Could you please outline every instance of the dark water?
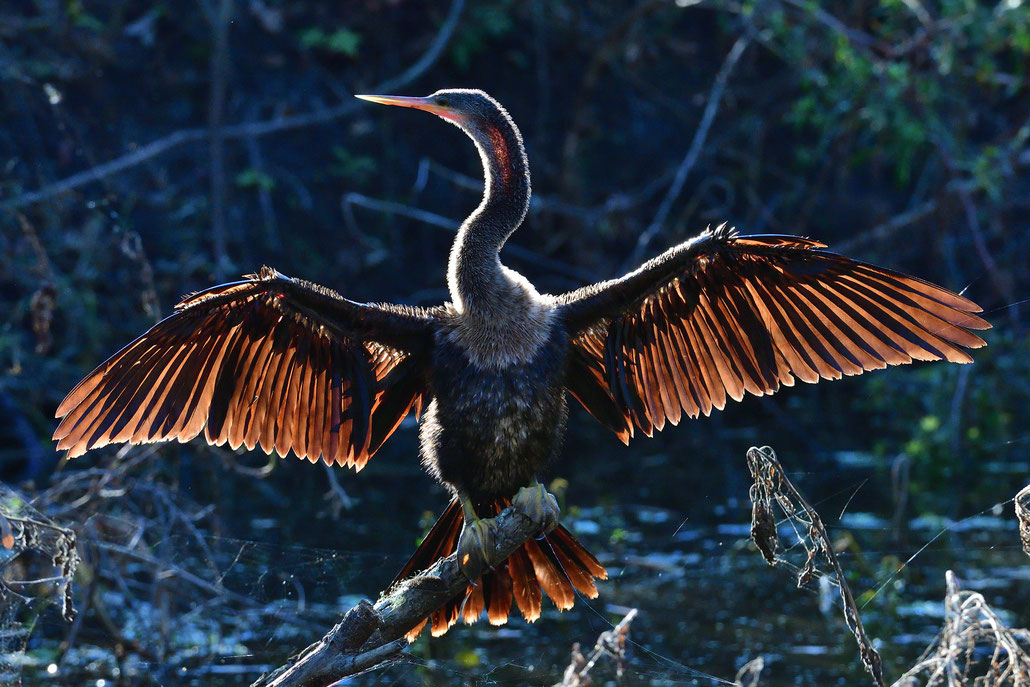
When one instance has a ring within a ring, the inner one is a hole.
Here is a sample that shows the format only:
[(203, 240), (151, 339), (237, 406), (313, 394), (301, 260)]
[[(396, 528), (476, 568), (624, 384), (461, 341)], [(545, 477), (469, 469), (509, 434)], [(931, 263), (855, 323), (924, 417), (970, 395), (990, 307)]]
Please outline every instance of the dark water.
[[(767, 663), (760, 685), (871, 685), (860, 664), (855, 641), (844, 625), (837, 593), (829, 578), (797, 589), (793, 569), (767, 566), (748, 538), (750, 507), (744, 488), (741, 498), (719, 500), (685, 491), (683, 509), (628, 503), (566, 508), (571, 526), (609, 569), (597, 600), (579, 599), (573, 610), (560, 614), (550, 606), (534, 625), (517, 619), (502, 627), (457, 625), (444, 638), (421, 637), (402, 662), (350, 680), (353, 685), (552, 684), (559, 682), (574, 641), (588, 648), (632, 607), (637, 609), (622, 685), (715, 685), (731, 683), (739, 666), (760, 655)], [(20, 670), (25, 684), (112, 685), (120, 677), (130, 684), (245, 685), (315, 639), (361, 596), (375, 596), (402, 564), (411, 530), (360, 512), (375, 505), (376, 488), (358, 493), (359, 505), (335, 521), (325, 516), (287, 533), (280, 520), (262, 512), (244, 520), (248, 537), (204, 535), (209, 552), (199, 553), (190, 533), (173, 531), (163, 544), (183, 557), (175, 562), (203, 580), (213, 579), (236, 598), (230, 601), (181, 579), (172, 579), (161, 599), (127, 602), (119, 595), (145, 583), (145, 565), (123, 591), (104, 585), (105, 606), (124, 636), (167, 649), (167, 654), (146, 659), (130, 651), (120, 661), (97, 628), (84, 628), (53, 674), (47, 672), (67, 631), (51, 608), (34, 628)], [(943, 619), (944, 571), (953, 568), (965, 587), (978, 590), (1016, 627), (1030, 625), (1030, 563), (1020, 548), (1011, 504), (953, 523), (938, 517), (908, 518), (903, 532), (895, 532), (887, 516), (858, 509), (884, 499), (883, 473), (861, 462), (825, 470), (791, 475), (823, 515), (871, 637), (880, 651), (888, 684), (930, 644)], [(806, 557), (787, 521), (779, 527), (786, 558), (800, 566)], [(398, 484), (426, 485), (420, 475), (404, 471), (371, 478)], [(595, 685), (615, 679), (610, 661), (595, 668)], [(296, 505), (269, 499), (267, 509), (284, 517)], [(325, 508), (314, 499), (302, 505), (308, 514)], [(331, 548), (306, 543), (328, 539), (340, 542)], [(358, 482), (343, 482), (352, 492)]]

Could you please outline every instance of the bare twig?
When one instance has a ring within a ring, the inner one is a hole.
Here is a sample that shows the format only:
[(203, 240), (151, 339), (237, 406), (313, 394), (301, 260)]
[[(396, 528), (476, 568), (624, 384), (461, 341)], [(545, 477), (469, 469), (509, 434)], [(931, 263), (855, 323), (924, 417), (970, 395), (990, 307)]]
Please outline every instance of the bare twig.
[(1020, 536), (1023, 549), (1030, 556), (1030, 483), (1015, 496), (1015, 509), (1019, 525)]
[(672, 207), (682, 190), (688, 175), (697, 162), (720, 104), (730, 76), (738, 61), (752, 40), (750, 33), (745, 31), (736, 41), (727, 55), (714, 80), (701, 120), (686, 154), (681, 163), (667, 192), (650, 224), (640, 236), (634, 249), (623, 268), (628, 268), (638, 262), (651, 241), (661, 229)]
[[(16, 553), (26, 550), (36, 550), (50, 555), (52, 564), (59, 572), (59, 576), (49, 576), (47, 580), (4, 580), (0, 575), (0, 606), (8, 594), (23, 598), (10, 588), (10, 584), (33, 585), (46, 581), (55, 583), (61, 595), (62, 617), (67, 622), (72, 622), (76, 616), (72, 595), (71, 584), (80, 561), (76, 545), (76, 535), (74, 531), (34, 517), (16, 515), (12, 512), (0, 513), (0, 542), (4, 549), (11, 550)], [(54, 541), (43, 544), (41, 532), (48, 532), (54, 536)], [(9, 556), (6, 561), (15, 560), (16, 556)], [(5, 505), (0, 500), (0, 508)], [(0, 573), (4, 566), (0, 565)]]
[(963, 687), (968, 684), (983, 687), (1027, 687), (1030, 683), (1030, 632), (1024, 629), (1012, 629), (1007, 627), (979, 593), (960, 589), (953, 572), (949, 570), (946, 575), (945, 619), (940, 633), (912, 668), (905, 673), (894, 683), (893, 687)]
[[(344, 195), (341, 200), (341, 208), (350, 230), (358, 237), (370, 241), (358, 229), (350, 206), (357, 206), (384, 213), (399, 215), (453, 232), (458, 230), (459, 222), (435, 213), (392, 201), (375, 199), (356, 192), (351, 192)], [(595, 281), (595, 274), (516, 245), (507, 244), (504, 248), (506, 254), (529, 261), (536, 265), (578, 280)]]
[[(130, 153), (80, 172), (36, 190), (27, 192), (0, 203), (0, 210), (9, 211), (28, 206), (131, 168), (183, 145), (208, 139), (212, 131), (206, 127), (179, 130), (143, 146)], [(266, 136), (284, 131), (328, 123), (349, 115), (360, 109), (357, 102), (346, 102), (321, 111), (223, 127), (221, 131), (224, 140)], [(454, 0), (434, 39), (419, 59), (398, 76), (386, 80), (374, 86), (374, 90), (392, 90), (406, 85), (421, 75), (437, 60), (453, 34), (464, 6), (464, 0)]]
[(866, 231), (862, 232), (850, 239), (833, 246), (833, 250), (846, 254), (851, 253), (857, 248), (873, 242), (882, 241), (889, 238), (898, 231), (903, 229), (920, 220), (937, 210), (939, 201), (931, 199), (909, 210), (899, 214)]
[[(332, 682), (366, 670), (396, 658), (406, 645), (404, 635), (442, 605), (464, 593), (471, 579), (477, 579), (483, 571), (472, 569), (467, 579), (458, 566), (456, 554), (436, 562), (431, 568), (385, 592), (374, 606), (365, 599), (349, 610), (342, 620), (321, 639), (303, 651), (289, 663), (258, 679), (251, 687), (324, 687)], [(492, 560), (504, 560), (539, 530), (540, 524), (509, 507), (496, 517), (496, 539), (487, 557)]]
[(228, 30), (232, 8), (232, 0), (218, 0), (217, 12), (213, 8), (209, 18), (212, 25), (214, 48), (212, 53), (210, 70), (211, 76), (208, 119), (209, 139), (212, 237), (214, 256), (214, 277), (220, 280), (230, 267), (226, 250), (226, 226), (225, 215), (226, 191), (223, 117), (228, 78)]
[(765, 666), (763, 657), (759, 656), (743, 665), (737, 673), (734, 680), (734, 687), (758, 687), (761, 674)]
[(631, 609), (620, 622), (610, 630), (602, 633), (598, 638), (593, 649), (589, 655), (585, 656), (581, 653), (579, 644), (575, 643), (572, 648), (572, 657), (569, 665), (564, 672), (562, 681), (553, 687), (589, 687), (592, 683), (592, 679), (589, 674), (601, 658), (608, 657), (616, 661), (617, 678), (622, 678), (625, 656), (625, 649), (629, 636), (630, 624), (637, 614), (637, 609)]
[(770, 565), (788, 562), (777, 555), (778, 541), (775, 518), (771, 509), (774, 501), (790, 520), (807, 526), (807, 541), (798, 533), (809, 555), (799, 574), (798, 587), (805, 586), (816, 572), (815, 557), (821, 552), (835, 575), (843, 604), (845, 622), (858, 641), (862, 662), (879, 687), (883, 687), (881, 659), (865, 632), (858, 609), (835, 554), (832, 543), (819, 516), (787, 478), (772, 449), (768, 446), (760, 448), (753, 447), (747, 451), (748, 466), (754, 481), (750, 493), (753, 508), (751, 529), (752, 539)]

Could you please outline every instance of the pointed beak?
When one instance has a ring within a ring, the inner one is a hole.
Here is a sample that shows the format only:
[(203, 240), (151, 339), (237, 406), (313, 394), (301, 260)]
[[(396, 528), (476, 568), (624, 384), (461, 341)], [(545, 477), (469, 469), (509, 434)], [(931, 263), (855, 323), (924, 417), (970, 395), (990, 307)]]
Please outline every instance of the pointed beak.
[(413, 97), (382, 95), (355, 95), (356, 98), (380, 104), (398, 106), (418, 109), (432, 113), (444, 118), (457, 121), (461, 119), (460, 115), (452, 109), (436, 104), (432, 98), (424, 97)]

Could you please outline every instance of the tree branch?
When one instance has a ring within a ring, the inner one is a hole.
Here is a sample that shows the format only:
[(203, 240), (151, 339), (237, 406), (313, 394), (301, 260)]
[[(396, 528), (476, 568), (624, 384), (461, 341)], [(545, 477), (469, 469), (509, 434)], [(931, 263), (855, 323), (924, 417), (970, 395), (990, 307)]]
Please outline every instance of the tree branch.
[[(206, 140), (211, 134), (210, 128), (199, 127), (179, 130), (143, 146), (133, 152), (75, 174), (34, 191), (30, 191), (0, 203), (0, 211), (12, 211), (33, 204), (134, 167), (185, 144)], [(222, 127), (221, 134), (223, 140), (265, 136), (283, 131), (328, 123), (357, 111), (360, 105), (355, 102), (345, 102), (322, 111)], [(453, 34), (466, 0), (453, 0), (449, 12), (431, 44), (419, 59), (400, 75), (386, 80), (374, 86), (373, 90), (386, 91), (402, 87), (419, 77), (437, 60)]]
[(645, 231), (641, 234), (625, 266), (630, 267), (637, 264), (650, 242), (662, 227), (676, 199), (681, 192), (688, 175), (698, 160), (719, 107), (730, 76), (734, 68), (751, 41), (751, 34), (749, 30), (738, 38), (727, 55), (713, 83), (701, 121), (685, 156), (676, 172), (675, 176), (652, 221)]
[[(436, 562), (432, 567), (386, 591), (374, 605), (364, 599), (347, 612), (342, 620), (321, 639), (308, 647), (285, 665), (257, 680), (251, 687), (323, 687), (348, 676), (362, 672), (396, 659), (407, 644), (405, 634), (446, 603), (464, 593), (469, 582), (458, 566), (455, 554)], [(509, 507), (496, 516), (495, 541), (487, 556), (492, 560), (505, 560), (540, 529), (541, 524)], [(472, 579), (478, 579), (483, 571), (472, 569), (469, 574)]]
[(215, 278), (220, 281), (230, 265), (226, 252), (226, 224), (225, 217), (226, 195), (226, 180), (223, 119), (229, 67), (228, 29), (232, 12), (232, 0), (219, 0), (217, 10), (212, 9), (210, 19), (212, 26), (214, 48), (211, 58), (211, 80), (209, 98), (209, 145), (212, 231)]

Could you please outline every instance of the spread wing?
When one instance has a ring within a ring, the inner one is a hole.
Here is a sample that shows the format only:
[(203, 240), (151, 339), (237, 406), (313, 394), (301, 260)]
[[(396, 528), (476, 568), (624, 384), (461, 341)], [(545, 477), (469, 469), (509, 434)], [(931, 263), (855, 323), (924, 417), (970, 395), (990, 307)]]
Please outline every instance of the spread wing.
[(767, 395), (799, 379), (810, 383), (918, 360), (972, 361), (966, 350), (986, 345), (972, 331), (991, 327), (975, 314), (982, 309), (968, 299), (925, 281), (821, 250), (823, 243), (790, 236), (739, 236), (724, 225), (670, 250), (627, 276), (556, 297), (556, 304), (573, 341), (567, 388), (585, 408), (627, 443), (637, 428), (648, 436), (670, 423), (723, 408), (728, 397), (739, 401), (745, 393)]
[(275, 452), (361, 468), (411, 409), (419, 412), (425, 392), (423, 369), (433, 312), (397, 306), (358, 304), (329, 290), (264, 269), (242, 281), (216, 286), (183, 299), (172, 314), (107, 360), (75, 387), (61, 403), (55, 415), (63, 418), (53, 437), (73, 457), (106, 444), (124, 442), (136, 444), (173, 440), (185, 442), (203, 433), (207, 443)]

